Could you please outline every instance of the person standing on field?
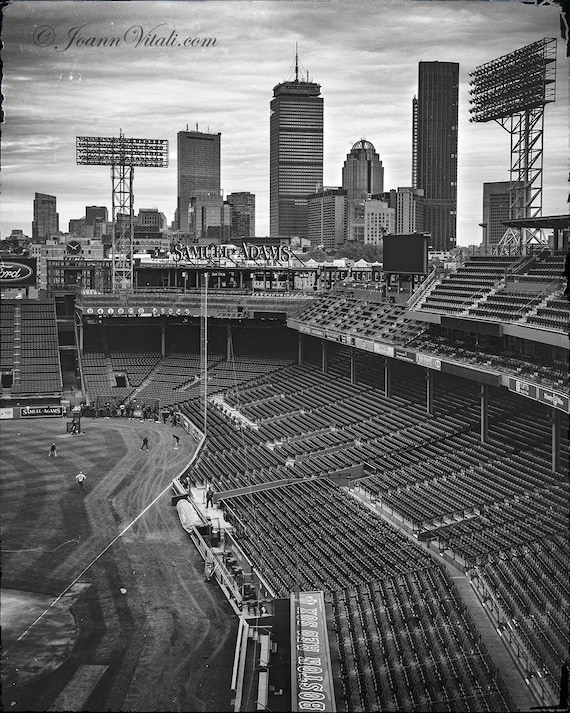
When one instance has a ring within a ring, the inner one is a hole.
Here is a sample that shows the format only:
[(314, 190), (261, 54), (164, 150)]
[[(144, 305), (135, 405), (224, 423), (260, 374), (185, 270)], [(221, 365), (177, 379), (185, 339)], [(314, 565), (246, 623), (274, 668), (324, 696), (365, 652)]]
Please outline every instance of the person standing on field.
[(54, 443), (52, 443), (48, 453), (48, 457), (57, 457), (57, 453), (56, 444)]
[(85, 485), (84, 485), (86, 478), (85, 474), (81, 471), (75, 476), (75, 478), (78, 483), (80, 492), (84, 492), (85, 490)]

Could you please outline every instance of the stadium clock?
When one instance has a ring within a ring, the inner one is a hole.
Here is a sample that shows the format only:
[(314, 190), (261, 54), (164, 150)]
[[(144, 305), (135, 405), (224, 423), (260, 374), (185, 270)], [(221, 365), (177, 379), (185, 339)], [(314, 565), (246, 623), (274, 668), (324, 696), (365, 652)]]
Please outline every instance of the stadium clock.
[(81, 243), (75, 240), (67, 243), (66, 247), (68, 255), (79, 255), (79, 254), (81, 250)]

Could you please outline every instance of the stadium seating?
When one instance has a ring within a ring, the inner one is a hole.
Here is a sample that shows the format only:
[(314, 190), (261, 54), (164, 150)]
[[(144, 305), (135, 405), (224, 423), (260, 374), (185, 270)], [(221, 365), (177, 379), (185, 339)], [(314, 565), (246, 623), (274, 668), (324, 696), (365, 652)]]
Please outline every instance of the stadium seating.
[(14, 313), (15, 303), (4, 300), (2, 305), (2, 309), (0, 313), (0, 367), (2, 371), (11, 371), (13, 366), (13, 359), (14, 355), (13, 351), (14, 343)]
[(298, 315), (297, 319), (303, 324), (308, 326), (313, 325), (318, 327), (343, 333), (352, 337), (371, 338), (392, 341), (398, 344), (402, 344), (423, 330), (423, 325), (409, 319), (405, 319), (403, 306), (380, 301), (364, 301), (342, 293), (327, 295), (317, 299)]
[(234, 497), (224, 502), (225, 516), (235, 524), (241, 546), (275, 591), (284, 596), (296, 587), (307, 590), (323, 589), (333, 614), (336, 643), (340, 654), (338, 678), (348, 710), (408, 709), (412, 706), (448, 705), (453, 701), (465, 710), (509, 710), (512, 703), (456, 593), (450, 580), (426, 553), (326, 479), (310, 479), (280, 488)]
[(393, 577), (373, 580), (361, 585), (331, 592), (329, 599), (334, 618), (334, 632), (341, 655), (338, 675), (349, 710), (471, 710), (476, 711), (511, 710), (512, 701), (500, 679), (493, 680), (494, 665), (478, 638), (477, 631), (464, 611), (447, 577), (438, 567), (427, 567)]
[[(444, 334), (437, 327), (432, 326), (409, 341), (407, 346), (420, 352), (488, 368), (494, 371), (499, 371), (562, 391), (566, 388), (568, 367), (560, 351), (560, 357), (553, 356), (550, 348), (535, 347), (532, 351), (528, 349), (523, 353), (507, 345), (499, 348), (501, 343), (486, 340), (466, 332), (459, 334), (454, 332), (453, 337)], [(560, 318), (557, 330), (561, 330), (564, 321)], [(557, 300), (553, 299), (553, 303), (557, 305)], [(527, 322), (534, 318), (528, 317)]]
[[(461, 568), (481, 591), (498, 601), (533, 665), (555, 693), (558, 673), (568, 645), (568, 621), (563, 609), (570, 597), (564, 576), (569, 560), (560, 534), (565, 526), (564, 454), (560, 473), (552, 470), (550, 409), (501, 388), (488, 387), (489, 439), (481, 443), (479, 384), (433, 371), (433, 413), (427, 415), (425, 372), (413, 365), (392, 359), (390, 396), (384, 395), (384, 358), (348, 346), (349, 341), (328, 342), (325, 374), (320, 340), (308, 337), (303, 343), (303, 364), (291, 364), (291, 358), (267, 358), (276, 348), (250, 330), (234, 354), (224, 328), (219, 329), (208, 366), (207, 393), (219, 397), (207, 404), (207, 442), (186, 475), (191, 483), (213, 483), (243, 552), (278, 597), (297, 589), (324, 589), (333, 620), (333, 639), (341, 654), (335, 668), (343, 710), (514, 710), (514, 705), (444, 569), (412, 537), (425, 540), (437, 555)], [(522, 352), (514, 343), (467, 333), (451, 335), (438, 326), (411, 319), (404, 307), (372, 297), (368, 300), (341, 291), (286, 307), (273, 295), (248, 295), (237, 290), (231, 299), (213, 292), (208, 301), (212, 316), (236, 318), (238, 305), (245, 310), (286, 311), (302, 324), (347, 337), (375, 339), (560, 388), (567, 370), (561, 351), (536, 342)], [(544, 254), (523, 259), (475, 257), (441, 281), (427, 294), (418, 309), (563, 332), (565, 306), (559, 287), (560, 259)], [(158, 326), (153, 327), (152, 353), (117, 330), (106, 329), (101, 348), (84, 354), (93, 387), (115, 391), (113, 374), (125, 373), (133, 397), (179, 407), (200, 429), (203, 423), (203, 383), (197, 351), (198, 325), (190, 332), (166, 336), (167, 357), (157, 354)], [(201, 311), (199, 293), (155, 298), (154, 294), (129, 296), (125, 306)], [(272, 483), (270, 489), (230, 497), (225, 491)], [(350, 473), (347, 488), (338, 486), (339, 473)]]
[(0, 342), (2, 370), (11, 371), (13, 376), (10, 391), (12, 395), (27, 397), (51, 395), (61, 397), (63, 385), (61, 370), (55, 304), (53, 300), (3, 300), (2, 309), (2, 337)]
[(454, 272), (446, 275), (430, 289), (414, 309), (509, 322), (526, 322), (550, 329), (567, 329), (561, 321), (548, 319), (548, 314), (541, 313), (536, 320), (537, 309), (544, 309), (549, 312), (548, 304), (541, 304), (560, 289), (562, 277), (562, 254), (545, 251), (533, 257), (516, 259), (508, 256), (483, 256), (471, 257)]
[[(342, 686), (349, 709), (428, 707), (447, 698), (437, 687), (439, 678), (420, 674), (427, 650), (441, 650), (426, 631), (406, 614), (385, 640), (386, 612), (373, 613), (358, 593), (388, 579), (428, 570), (432, 561), (398, 536), (370, 511), (354, 510), (352, 502), (324, 476), (365, 461), (367, 470), (353, 482), (361, 493), (399, 523), (405, 522), (471, 574), (499, 557), (516, 569), (515, 554), (556, 538), (564, 527), (566, 502), (562, 474), (552, 472), (549, 450), (551, 427), (547, 409), (497, 389), (490, 389), (488, 443), (480, 443), (478, 386), (437, 373), (434, 417), (417, 405), (426, 387), (416, 368), (394, 364), (394, 395), (390, 398), (363, 384), (351, 384), (345, 375), (324, 374), (317, 368), (297, 365), (226, 392), (225, 401), (257, 424), (257, 429), (239, 429), (222, 413), (210, 408), (208, 446), (188, 473), (194, 482), (212, 481), (218, 492), (297, 477), (295, 484), (223, 500), (227, 517), (235, 524), (242, 547), (277, 593), (284, 594), (294, 586), (324, 589), (342, 614), (337, 626)], [(457, 705), (473, 710), (496, 710), (512, 705), (499, 683), (492, 693), (484, 686), (474, 693), (490, 665), (483, 652), (476, 656), (477, 664), (459, 653), (453, 655), (453, 674), (440, 672), (441, 682), (458, 675)], [(520, 626), (524, 645), (536, 653), (536, 670), (544, 670), (554, 691), (567, 633), (562, 617), (554, 617), (557, 628), (554, 636), (544, 633), (550, 619), (546, 613), (541, 628), (530, 619)], [(393, 672), (394, 654), (405, 650), (410, 658), (397, 677)], [(551, 595), (532, 584), (537, 607), (545, 605)], [(488, 575), (485, 583), (498, 597), (500, 585)], [(187, 413), (198, 423), (199, 409), (189, 401)], [(559, 597), (568, 599), (568, 588), (557, 578)], [(389, 594), (383, 592), (377, 602), (383, 606)], [(432, 593), (419, 601), (436, 601)], [(554, 555), (564, 562), (561, 552), (552, 548)], [(468, 704), (458, 691), (468, 691)], [(434, 617), (426, 615), (424, 629)]]

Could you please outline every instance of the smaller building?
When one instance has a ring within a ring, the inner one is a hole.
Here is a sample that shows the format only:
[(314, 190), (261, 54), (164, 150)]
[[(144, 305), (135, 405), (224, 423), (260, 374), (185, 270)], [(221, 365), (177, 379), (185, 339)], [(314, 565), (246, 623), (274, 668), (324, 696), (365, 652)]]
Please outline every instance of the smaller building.
[(249, 192), (235, 192), (227, 195), (226, 202), (231, 208), (231, 239), (235, 240), (253, 238), (255, 235), (255, 195)]
[(146, 209), (140, 209), (136, 219), (136, 224), (141, 227), (152, 228), (157, 232), (161, 232), (165, 231), (167, 227), (167, 223), (165, 215), (154, 208), (148, 208)]
[(364, 244), (373, 245), (381, 245), (383, 236), (387, 234), (393, 234), (395, 226), (395, 209), (390, 207), (387, 202), (376, 199), (364, 200), (364, 231), (363, 240)]
[(216, 242), (221, 243), (229, 241), (231, 230), (231, 206), (223, 201), (221, 194), (216, 192), (202, 192), (191, 198), (188, 216), (189, 232), (194, 235), (198, 242)]
[(398, 234), (405, 235), (424, 231), (425, 214), (424, 190), (411, 187), (399, 187), (386, 192), (377, 197), (387, 202), (391, 208), (395, 209), (395, 227), (394, 234)]
[(345, 242), (347, 225), (347, 209), (346, 190), (338, 187), (323, 187), (318, 192), (308, 195), (308, 224), (307, 237), (310, 242), (311, 247), (320, 247), (325, 250), (333, 250)]
[(499, 243), (505, 232), (506, 228), (502, 221), (507, 221), (510, 217), (510, 185), (509, 181), (502, 181), (498, 182), (489, 182), (483, 183), (483, 196), (482, 219), (481, 226), (483, 230), (482, 245), (485, 252), (490, 252)]

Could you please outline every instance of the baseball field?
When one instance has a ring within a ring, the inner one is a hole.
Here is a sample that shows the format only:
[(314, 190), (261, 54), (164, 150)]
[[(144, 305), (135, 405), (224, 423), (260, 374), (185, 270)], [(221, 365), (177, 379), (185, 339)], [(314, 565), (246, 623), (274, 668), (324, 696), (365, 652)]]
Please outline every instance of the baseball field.
[[(2, 710), (25, 711), (230, 711), (230, 686), (237, 619), (214, 581), (205, 581), (203, 563), (180, 524), (176, 509), (171, 506), (170, 482), (188, 463), (197, 444), (179, 427), (124, 418), (82, 419), (80, 435), (68, 435), (64, 418), (3, 421), (0, 429), (2, 565)], [(86, 476), (84, 493), (75, 477), (81, 470)], [(56, 443), (57, 457), (48, 456), (51, 444)], [(142, 438), (148, 437), (149, 450), (141, 450)], [(177, 450), (173, 433), (181, 438)]]

